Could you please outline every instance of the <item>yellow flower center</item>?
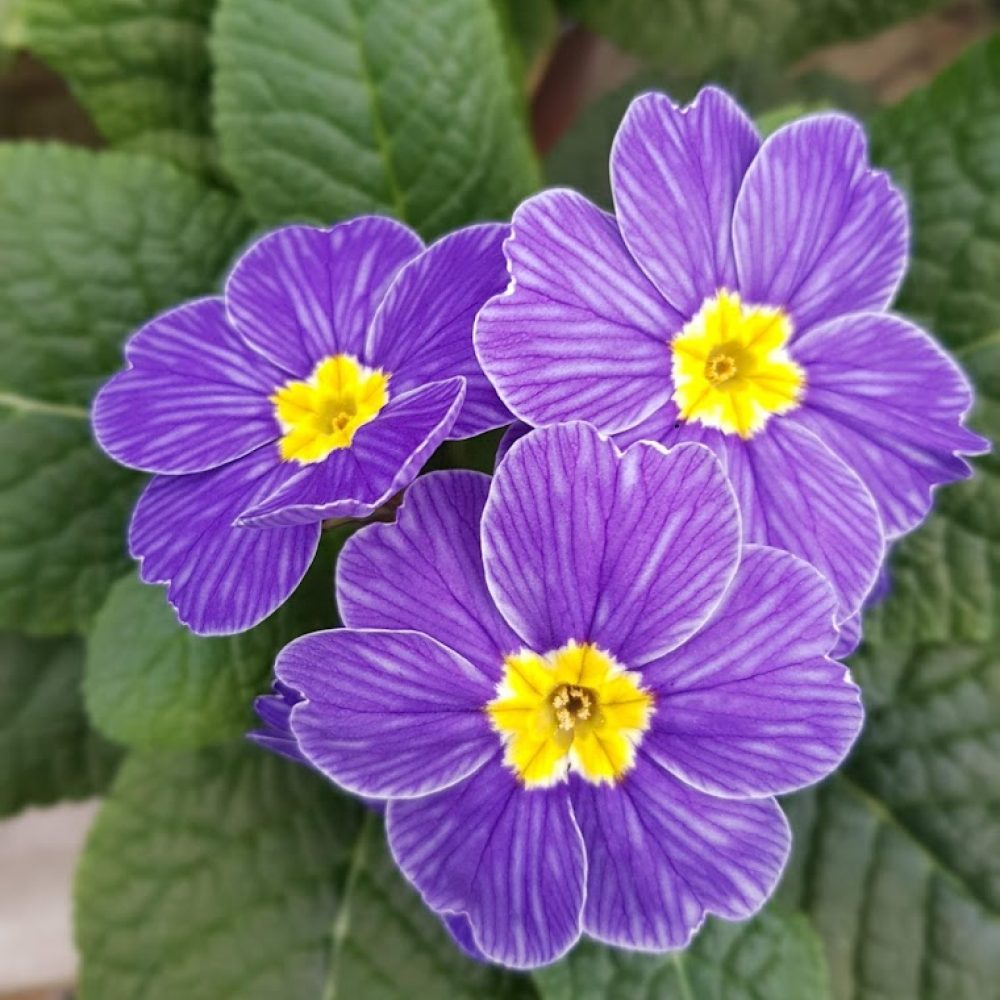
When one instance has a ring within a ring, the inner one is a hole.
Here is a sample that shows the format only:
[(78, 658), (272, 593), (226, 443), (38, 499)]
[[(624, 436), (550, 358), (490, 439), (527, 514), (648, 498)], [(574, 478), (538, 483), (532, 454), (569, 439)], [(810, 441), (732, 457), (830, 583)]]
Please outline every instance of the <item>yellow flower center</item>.
[(335, 450), (349, 447), (357, 430), (376, 416), (388, 401), (388, 384), (390, 376), (379, 369), (371, 369), (361, 364), (352, 355), (338, 354), (321, 361), (307, 380), (290, 380), (269, 398), (275, 407), (275, 415), (284, 433), (279, 444), (282, 459), (307, 464), (319, 462)]
[(742, 304), (739, 295), (723, 289), (714, 297), (706, 300), (697, 314), (671, 342), (672, 370), (675, 389), (674, 398), (683, 420), (694, 421), (748, 439), (762, 429), (771, 415), (788, 412), (799, 404), (805, 387), (805, 373), (790, 357), (786, 347), (792, 332), (791, 319), (779, 308)]
[(494, 699), (486, 707), (492, 723), (505, 743), (505, 761), (526, 787), (547, 787), (565, 779), (571, 769), (594, 784), (611, 783), (621, 778), (634, 764), (636, 747), (649, 726), (654, 698), (641, 688), (639, 675), (624, 670), (614, 658), (594, 645), (571, 643), (544, 656), (528, 650), (505, 657), (505, 672)]

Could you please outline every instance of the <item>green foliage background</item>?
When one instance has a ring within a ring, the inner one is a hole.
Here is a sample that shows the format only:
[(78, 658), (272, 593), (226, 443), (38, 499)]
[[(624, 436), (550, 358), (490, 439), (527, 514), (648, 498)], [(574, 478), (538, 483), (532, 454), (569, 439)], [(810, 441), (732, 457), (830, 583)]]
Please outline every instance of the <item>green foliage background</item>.
[[(56, 144), (0, 143), (0, 630), (0, 816), (61, 799), (108, 793), (79, 870), (75, 908), (84, 1000), (301, 1000), (495, 997), (549, 1000), (999, 1000), (1000, 972), (1000, 458), (980, 459), (975, 480), (941, 491), (931, 520), (892, 554), (892, 594), (865, 618), (865, 642), (851, 663), (864, 690), (869, 722), (843, 773), (784, 802), (795, 827), (795, 851), (778, 896), (755, 920), (737, 927), (711, 921), (683, 955), (629, 955), (584, 942), (565, 960), (528, 978), (475, 964), (460, 954), (388, 858), (379, 818), (304, 770), (243, 743), (253, 695), (266, 689), (273, 653), (292, 635), (336, 623), (329, 572), (348, 528), (327, 538), (324, 555), (287, 608), (246, 636), (197, 640), (177, 626), (160, 589), (140, 586), (123, 548), (126, 518), (142, 481), (105, 460), (91, 443), (86, 414), (94, 388), (118, 366), (123, 339), (158, 310), (213, 289), (251, 233), (292, 218), (326, 222), (371, 210), (399, 216), (429, 238), (473, 220), (501, 219), (543, 183), (571, 184), (606, 202), (608, 146), (630, 96), (653, 85), (685, 98), (705, 79), (726, 83), (770, 126), (814, 106), (844, 106), (867, 118), (874, 158), (909, 192), (913, 215), (913, 264), (897, 305), (954, 350), (977, 387), (976, 429), (1000, 439), (1000, 37), (973, 48), (926, 89), (886, 109), (839, 81), (789, 74), (788, 62), (820, 45), (861, 36), (935, 6), (930, 0), (568, 0), (562, 10), (649, 63), (623, 89), (592, 104), (542, 165), (528, 135), (527, 93), (558, 33), (560, 13), (551, 0), (8, 0), (0, 5), (0, 48), (24, 44), (65, 78), (109, 145), (97, 153)], [(438, 461), (489, 467), (490, 440), (456, 448)]]

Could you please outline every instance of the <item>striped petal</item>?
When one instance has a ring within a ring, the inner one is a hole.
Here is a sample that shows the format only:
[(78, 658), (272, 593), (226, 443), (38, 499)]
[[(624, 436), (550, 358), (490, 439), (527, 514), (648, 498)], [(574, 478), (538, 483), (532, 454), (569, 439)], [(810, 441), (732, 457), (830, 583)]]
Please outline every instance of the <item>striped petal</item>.
[(275, 665), (276, 676), (304, 698), (292, 711), (291, 728), (299, 748), (312, 765), (338, 784), (355, 794), (378, 797), (412, 797), (439, 790), (466, 777), (496, 753), (497, 739), (482, 709), (493, 688), (466, 660), (434, 640), (417, 632), (363, 631), (342, 629), (305, 635), (284, 648)]
[(526, 792), (496, 758), (466, 781), (423, 799), (391, 801), (386, 815), (391, 850), (404, 874), (414, 883), (428, 905), (439, 912), (464, 914), (470, 924), (475, 946), (490, 960), (514, 968), (528, 968), (552, 962), (566, 953), (579, 937), (585, 865), (582, 838), (572, 815), (566, 785), (544, 792)]
[(686, 318), (695, 315), (704, 300), (722, 288), (735, 289), (736, 272), (732, 243), (732, 212), (743, 177), (760, 146), (759, 134), (739, 106), (725, 93), (710, 86), (702, 90), (689, 107), (681, 109), (663, 94), (649, 93), (636, 98), (627, 111), (614, 142), (611, 157), (611, 172), (616, 211), (623, 237), (635, 259), (672, 306)]
[(785, 125), (767, 139), (748, 170), (737, 200), (732, 228), (740, 289), (745, 301), (787, 308), (799, 333), (832, 317), (853, 312), (881, 309), (889, 304), (903, 274), (907, 260), (908, 224), (905, 200), (883, 172), (870, 169), (864, 132), (859, 124), (846, 116), (825, 113)]
[(972, 405), (972, 389), (957, 365), (926, 333), (898, 316), (883, 314), (860, 314), (844, 317), (810, 330), (796, 342), (796, 357), (808, 372), (809, 385), (803, 406), (792, 417), (807, 427), (861, 476), (875, 500), (889, 539), (912, 529), (928, 514), (934, 486), (969, 477), (972, 468), (960, 455), (983, 453), (990, 444), (963, 426), (963, 419)]
[(388, 218), (363, 217), (325, 229), (301, 225), (284, 226), (257, 241), (237, 262), (226, 285), (226, 302), (232, 322), (250, 346), (287, 372), (302, 379), (309, 376), (318, 362), (336, 353), (362, 354), (369, 325), (398, 270), (423, 249), (420, 239), (405, 226)]
[(285, 480), (279, 488), (243, 511), (237, 522), (242, 525), (275, 527), (317, 522), (330, 518), (357, 518), (369, 515), (412, 481), (430, 456), (447, 435), (460, 410), (464, 394), (464, 379), (458, 378), (432, 384), (393, 399), (368, 423), (358, 429), (350, 446), (333, 451), (326, 459), (303, 469), (292, 461), (284, 464), (302, 470)]
[(246, 346), (228, 323), (222, 299), (203, 299), (175, 308), (145, 325), (125, 345), (128, 368), (111, 379), (99, 392), (93, 406), (93, 427), (99, 445), (119, 463), (151, 473), (174, 474), (201, 472), (229, 462), (278, 437), (279, 430), (269, 397), (286, 376)]
[(509, 414), (481, 369), (475, 355), (472, 336), (475, 317), (486, 301), (506, 288), (508, 277), (502, 245), (509, 228), (498, 223), (464, 228), (439, 240), (401, 269), (375, 317), (367, 339), (364, 355), (368, 362), (390, 372), (394, 392), (401, 393), (459, 375), (466, 379), (466, 400), (449, 436), (456, 438), (468, 437), (511, 422)]
[(689, 787), (640, 754), (638, 765), (617, 786), (598, 786), (576, 779), (572, 786), (573, 809), (583, 835), (588, 860), (584, 932), (614, 946), (660, 951), (684, 948), (708, 912), (732, 920), (743, 920), (759, 909), (774, 890), (790, 849), (790, 832), (782, 812), (774, 800), (728, 800), (710, 796)]
[(251, 628), (276, 610), (296, 588), (314, 556), (320, 536), (320, 524), (277, 530), (259, 530), (233, 526), (238, 512), (279, 481), (285, 470), (275, 467), (273, 447), (269, 445), (218, 469), (196, 475), (154, 478), (140, 497), (131, 522), (129, 542), (132, 555), (141, 560), (141, 578), (148, 583), (168, 583), (167, 595), (181, 622), (200, 635), (231, 634)]
[(501, 612), (534, 651), (553, 651), (571, 640), (597, 645), (633, 669), (675, 647), (697, 629), (720, 600), (736, 569), (740, 543), (739, 517), (733, 495), (719, 464), (707, 449), (689, 445), (667, 452), (655, 445), (637, 443), (624, 454), (587, 424), (578, 423), (537, 430), (515, 444), (498, 468), (483, 518), (483, 545), (487, 584)]
[(408, 490), (394, 524), (371, 524), (355, 534), (346, 543), (337, 562), (337, 603), (343, 622), (351, 628), (415, 629), (431, 636), (469, 660), (494, 684), (500, 678), (504, 656), (524, 645), (496, 609), (485, 583), (480, 541), (480, 523), (490, 483), (488, 476), (468, 471), (433, 472), (416, 480)]
[(576, 419), (588, 420), (607, 432), (629, 427), (670, 398), (668, 340), (684, 324), (633, 261), (623, 243), (615, 219), (572, 191), (552, 190), (529, 199), (517, 209), (505, 248), (512, 281), (506, 293), (489, 301), (476, 321), (475, 342), (479, 360), (506, 406), (521, 419), (535, 426)]
[(689, 642), (644, 669), (643, 683), (655, 693), (657, 709), (642, 750), (684, 781), (710, 794), (732, 797), (763, 797), (790, 792), (821, 780), (839, 765), (859, 732), (863, 717), (859, 691), (843, 666), (827, 657), (838, 635), (834, 622), (836, 599), (828, 582), (807, 563), (779, 550), (748, 545), (734, 581), (718, 610)]

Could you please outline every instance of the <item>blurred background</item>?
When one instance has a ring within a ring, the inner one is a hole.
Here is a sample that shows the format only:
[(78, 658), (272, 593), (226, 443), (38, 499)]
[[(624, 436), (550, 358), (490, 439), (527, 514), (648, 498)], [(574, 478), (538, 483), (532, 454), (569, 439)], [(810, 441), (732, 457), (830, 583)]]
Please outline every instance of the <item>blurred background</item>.
[[(960, 0), (931, 6), (926, 13), (863, 39), (819, 48), (778, 72), (765, 64), (712, 70), (731, 86), (760, 113), (789, 105), (796, 110), (834, 102), (860, 111), (896, 102), (926, 83), (974, 43), (991, 35), (999, 25), (996, 6), (975, 0)], [(0, 996), (8, 1000), (53, 1000), (71, 995), (76, 969), (70, 926), (70, 896), (73, 867), (96, 809), (95, 801), (85, 801), (31, 809), (0, 823)], [(592, 129), (612, 130), (629, 97), (645, 80), (665, 88), (675, 80), (678, 97), (693, 89), (699, 79), (674, 72), (670, 64), (622, 51), (613, 43), (564, 15), (528, 55), (526, 73), (533, 141), (544, 159), (547, 181), (574, 184), (599, 193), (606, 160), (584, 154), (574, 123), (590, 121)], [(95, 148), (103, 146), (102, 135), (59, 73), (36, 55), (24, 50), (10, 8), (12, 0), (0, 0), (0, 27), (7, 26), (0, 45), (0, 140), (52, 139)], [(0, 756), (17, 752), (6, 734), (0, 734)]]

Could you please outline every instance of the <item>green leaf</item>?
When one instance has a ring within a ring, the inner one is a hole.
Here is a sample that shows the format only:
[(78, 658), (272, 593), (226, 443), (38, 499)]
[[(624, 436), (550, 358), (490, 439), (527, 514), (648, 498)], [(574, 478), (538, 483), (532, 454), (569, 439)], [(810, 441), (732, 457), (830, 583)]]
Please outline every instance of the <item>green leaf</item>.
[(113, 740), (134, 748), (191, 749), (229, 741), (254, 727), (252, 699), (269, 688), (274, 657), (283, 645), (304, 632), (338, 625), (333, 598), (333, 560), (348, 532), (341, 528), (334, 543), (328, 539), (302, 585), (286, 605), (256, 628), (238, 635), (208, 638), (195, 636), (178, 623), (162, 587), (143, 584), (133, 573), (117, 582), (97, 617), (89, 638), (84, 688), (87, 708), (96, 726)]
[(489, 0), (287, 0), (221, 0), (213, 43), (218, 68), (215, 89), (216, 118), (223, 162), (257, 217), (265, 223), (301, 219), (325, 222), (367, 212), (395, 215), (430, 237), (477, 219), (502, 218), (538, 184), (537, 171), (512, 83), (499, 22)]
[(66, 78), (79, 101), (88, 110), (100, 130), (114, 146), (160, 155), (194, 171), (213, 169), (215, 158), (209, 107), (211, 64), (208, 49), (208, 29), (216, 0), (42, 0), (22, 0), (26, 46)]
[[(941, 492), (931, 521), (895, 547), (890, 596), (865, 617), (865, 643), (851, 664), (865, 689), (868, 716), (864, 732), (844, 774), (812, 793), (789, 800), (798, 846), (782, 892), (808, 910), (825, 941), (836, 996), (845, 1000), (996, 1000), (1000, 995), (1000, 606), (1000, 465), (993, 455), (977, 462), (976, 478)], [(1000, 38), (974, 50), (927, 89), (880, 116), (873, 125), (873, 153), (905, 185), (911, 198), (914, 232), (914, 262), (898, 303), (958, 352), (980, 395), (974, 422), (997, 442), (1000, 436), (1000, 220)]]
[(675, 70), (702, 73), (724, 61), (749, 58), (786, 63), (819, 46), (862, 37), (939, 5), (945, 0), (801, 0), (717, 0), (708, 4), (701, 0), (564, 0), (564, 6), (595, 31), (607, 36), (622, 47)]
[(414, 889), (404, 881), (388, 851), (381, 823), (371, 815), (354, 850), (351, 874), (334, 927), (333, 957), (326, 996), (332, 998), (375, 1000), (409, 1000), (414, 997), (456, 1000), (529, 1000), (537, 995), (529, 978), (469, 960), (457, 949), (438, 918), (432, 914)]
[(66, 799), (82, 799), (102, 792), (113, 775), (118, 759), (118, 752), (90, 729), (84, 712), (80, 689), (84, 646), (78, 638), (47, 640), (31, 639), (11, 633), (0, 633), (0, 817), (11, 815), (29, 806), (47, 805)]
[(111, 585), (130, 565), (125, 549), (125, 523), (138, 487), (138, 476), (113, 465), (94, 449), (86, 420), (41, 412), (15, 413), (0, 419), (0, 626), (43, 635), (85, 630)]
[(101, 380), (122, 365), (121, 345), (126, 336), (152, 315), (183, 300), (208, 292), (248, 232), (248, 223), (236, 202), (166, 163), (145, 157), (28, 143), (0, 145), (0, 404), (15, 394), (29, 401), (86, 406)]
[(543, 1000), (737, 1000), (825, 1000), (829, 995), (826, 972), (820, 943), (805, 917), (766, 911), (747, 923), (735, 924), (713, 921), (706, 926), (687, 950), (661, 955), (645, 955), (613, 949), (585, 940), (572, 951), (566, 960), (534, 973)]
[(82, 956), (81, 1000), (307, 1000), (320, 997), (329, 959), (330, 930), (361, 822), (362, 807), (338, 795), (312, 772), (245, 744), (181, 755), (134, 754), (126, 760), (89, 837), (76, 881), (76, 940)]
[(559, 27), (559, 14), (552, 0), (491, 0), (499, 16), (501, 25), (508, 40), (513, 45), (512, 64), (517, 78), (529, 77), (528, 82), (538, 75), (543, 67), (547, 53), (557, 36)]

